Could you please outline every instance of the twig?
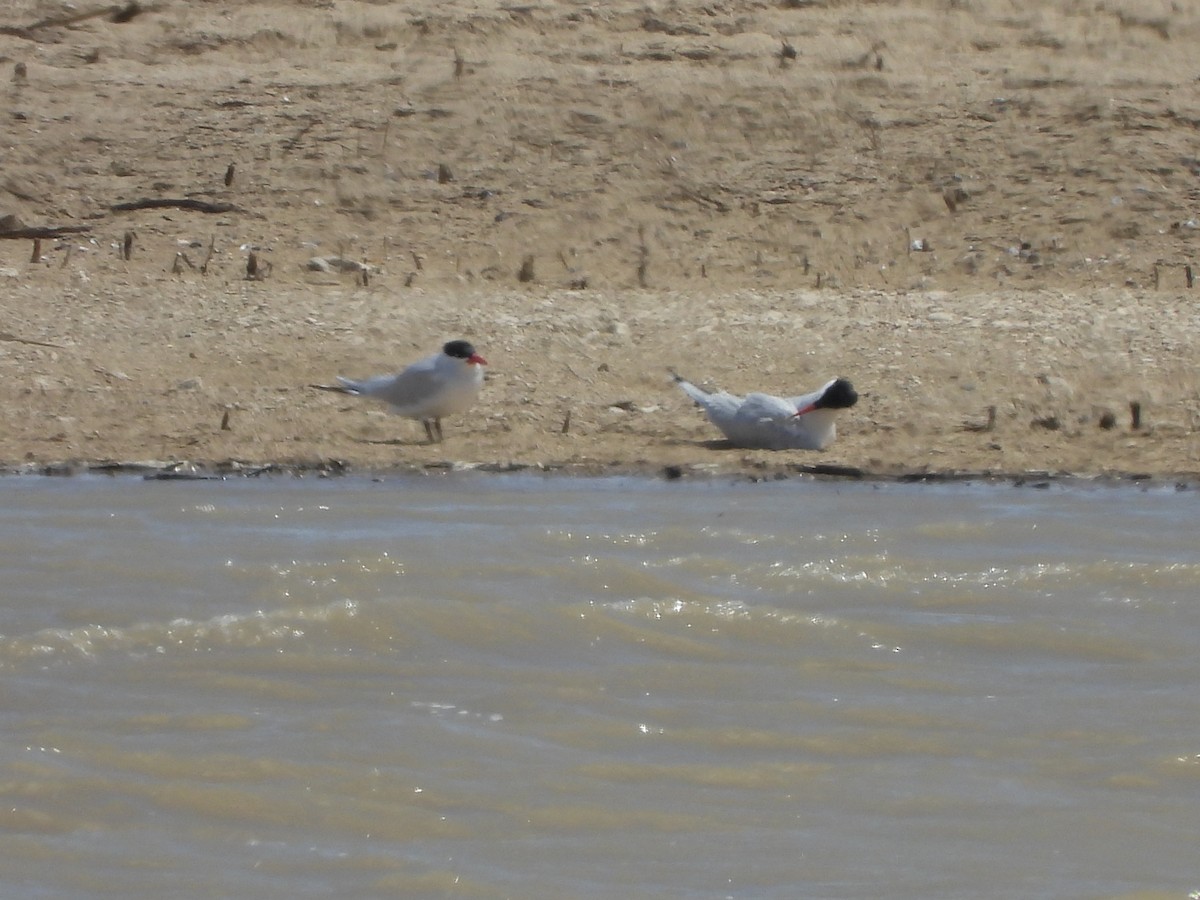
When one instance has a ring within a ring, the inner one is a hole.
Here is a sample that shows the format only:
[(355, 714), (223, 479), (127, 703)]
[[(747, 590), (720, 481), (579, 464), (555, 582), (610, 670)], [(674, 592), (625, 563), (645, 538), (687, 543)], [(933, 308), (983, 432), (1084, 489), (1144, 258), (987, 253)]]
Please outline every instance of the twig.
[(86, 12), (62, 16), (52, 16), (33, 23), (27, 26), (0, 26), (0, 33), (30, 40), (39, 40), (34, 32), (47, 28), (70, 26), (89, 19), (107, 16), (111, 22), (118, 24), (127, 23), (145, 10), (136, 0), (131, 0), (124, 5), (107, 6)]
[(697, 190), (680, 184), (677, 189), (688, 199), (701, 204), (706, 204), (710, 206), (720, 213), (725, 213), (730, 211), (731, 207), (723, 201), (709, 196)]
[(30, 339), (21, 338), (8, 332), (0, 332), (0, 341), (14, 342), (23, 344), (47, 347), (59, 349), (64, 349), (62, 345)]
[(206, 257), (199, 269), (202, 275), (207, 275), (208, 267), (215, 254), (215, 234), (211, 238)]
[(639, 251), (639, 263), (637, 269), (637, 277), (639, 286), (643, 288), (647, 287), (647, 282), (649, 259), (649, 249), (645, 239), (645, 230), (644, 225), (639, 225), (638, 229)]
[(87, 225), (79, 226), (56, 226), (34, 227), (23, 227), (5, 230), (0, 230), (0, 239), (28, 239), (51, 238), (59, 237), (68, 234), (85, 233), (91, 230), (91, 226)]
[(314, 117), (308, 120), (299, 130), (296, 134), (282, 143), (283, 150), (285, 154), (290, 153), (298, 146), (300, 142), (321, 120)]
[(208, 213), (244, 212), (241, 208), (232, 203), (203, 201), (192, 198), (143, 198), (138, 200), (113, 205), (109, 208), (115, 212), (132, 211), (146, 209), (177, 208)]
[(589, 384), (593, 383), (593, 380), (582, 375), (578, 372), (568, 363), (565, 366), (569, 372), (577, 378)]

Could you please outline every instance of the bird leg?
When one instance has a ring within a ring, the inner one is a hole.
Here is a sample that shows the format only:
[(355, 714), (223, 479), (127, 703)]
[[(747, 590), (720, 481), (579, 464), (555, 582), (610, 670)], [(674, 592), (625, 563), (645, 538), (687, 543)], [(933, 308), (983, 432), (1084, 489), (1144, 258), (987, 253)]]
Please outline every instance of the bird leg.
[(440, 419), (422, 419), (429, 443), (442, 443), (443, 437)]

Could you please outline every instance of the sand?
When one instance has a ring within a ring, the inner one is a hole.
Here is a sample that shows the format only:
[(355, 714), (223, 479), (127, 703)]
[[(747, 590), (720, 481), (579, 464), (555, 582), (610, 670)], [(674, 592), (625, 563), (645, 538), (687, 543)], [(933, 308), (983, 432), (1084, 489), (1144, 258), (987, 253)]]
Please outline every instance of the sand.
[[(887, 477), (1068, 474), (1194, 480), (1200, 472), (1200, 303), (1187, 275), (1200, 239), (1198, 10), (1162, 2), (860, 2), (576, 3), (159, 2), (120, 24), (103, 17), (31, 26), (106, 6), (12, 0), (0, 20), (0, 215), (0, 228), (83, 229), (42, 239), (0, 239), (0, 467), (40, 472), (136, 461), (226, 469), (278, 466), (363, 471), (460, 467), (782, 474), (819, 466)], [(670, 382), (666, 370), (737, 392), (804, 393), (836, 375), (851, 378), (863, 399), (841, 417), (838, 440), (826, 452), (734, 450)], [(477, 408), (445, 422), (446, 441), (429, 446), (420, 424), (310, 385), (397, 369), (458, 336), (472, 340), (492, 365)]]

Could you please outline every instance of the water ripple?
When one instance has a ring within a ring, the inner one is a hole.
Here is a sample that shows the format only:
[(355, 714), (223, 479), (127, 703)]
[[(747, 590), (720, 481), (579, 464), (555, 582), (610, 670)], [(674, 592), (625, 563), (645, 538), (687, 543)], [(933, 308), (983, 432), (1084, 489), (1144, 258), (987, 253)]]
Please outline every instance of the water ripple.
[(160, 623), (148, 622), (122, 627), (91, 625), (69, 628), (48, 628), (26, 635), (0, 636), (0, 665), (13, 666), (32, 661), (53, 662), (96, 659), (106, 655), (121, 654), (132, 656), (167, 653), (171, 651), (207, 652), (222, 648), (279, 648), (304, 638), (312, 626), (355, 617), (359, 605), (351, 601), (340, 601), (320, 607), (221, 615), (202, 621), (180, 618)]

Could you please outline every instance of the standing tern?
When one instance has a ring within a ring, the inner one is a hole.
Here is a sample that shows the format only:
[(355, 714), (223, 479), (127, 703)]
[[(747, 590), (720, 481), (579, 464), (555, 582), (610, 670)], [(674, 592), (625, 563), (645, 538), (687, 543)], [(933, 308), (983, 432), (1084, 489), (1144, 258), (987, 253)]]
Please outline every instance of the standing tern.
[(784, 398), (761, 393), (751, 393), (743, 398), (724, 391), (706, 392), (673, 372), (672, 377), (684, 392), (705, 410), (708, 417), (724, 434), (733, 446), (750, 449), (790, 449), (823, 450), (836, 438), (836, 412), (854, 406), (859, 398), (850, 382), (843, 378), (832, 379), (817, 391), (796, 397)]
[(430, 443), (441, 442), (443, 438), (441, 423), (443, 417), (465, 412), (476, 400), (484, 380), (483, 367), (488, 363), (467, 340), (453, 340), (444, 344), (440, 352), (414, 363), (397, 373), (356, 380), (338, 376), (339, 386), (313, 385), (319, 388), (382, 401), (389, 406), (392, 413), (421, 421)]

